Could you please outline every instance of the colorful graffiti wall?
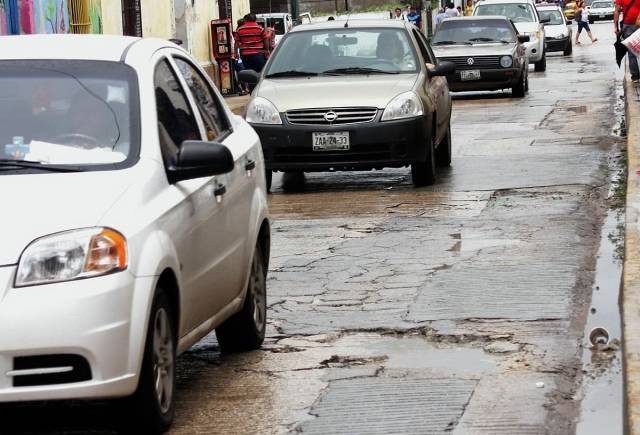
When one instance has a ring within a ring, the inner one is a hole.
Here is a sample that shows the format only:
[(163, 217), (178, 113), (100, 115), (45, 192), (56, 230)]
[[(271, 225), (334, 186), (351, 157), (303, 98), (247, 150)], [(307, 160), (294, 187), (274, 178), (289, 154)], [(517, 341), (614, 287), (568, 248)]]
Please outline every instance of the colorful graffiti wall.
[[(57, 33), (69, 33), (71, 28), (69, 20), (69, 0), (0, 0), (0, 35), (10, 35), (44, 33), (50, 34)], [(89, 8), (91, 20), (91, 33), (102, 33), (100, 0), (86, 0), (89, 4)]]

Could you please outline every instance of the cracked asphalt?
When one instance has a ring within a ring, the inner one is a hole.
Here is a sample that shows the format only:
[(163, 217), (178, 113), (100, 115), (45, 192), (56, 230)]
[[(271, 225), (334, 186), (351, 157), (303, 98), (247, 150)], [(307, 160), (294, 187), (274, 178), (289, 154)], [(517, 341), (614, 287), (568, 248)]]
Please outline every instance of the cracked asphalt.
[[(317, 434), (337, 433), (574, 434), (580, 417), (582, 337), (589, 307), (603, 219), (609, 206), (611, 178), (619, 168), (621, 76), (611, 58), (610, 23), (592, 25), (601, 42), (574, 47), (573, 56), (549, 55), (547, 73), (530, 72), (530, 92), (525, 99), (511, 99), (509, 93), (456, 94), (452, 121), (454, 158), (451, 169), (441, 170), (437, 184), (429, 188), (412, 188), (408, 168), (369, 172), (275, 175), (270, 207), (274, 218), (272, 255), (268, 281), (269, 329), (263, 350), (244, 354), (220, 355), (213, 334), (179, 358), (176, 422), (171, 434), (218, 433), (274, 434), (293, 432)], [(39, 432), (55, 426), (55, 433), (86, 433), (102, 423), (108, 433), (109, 419), (93, 407), (79, 418), (76, 407), (57, 406), (55, 416), (22, 423), (21, 432)]]

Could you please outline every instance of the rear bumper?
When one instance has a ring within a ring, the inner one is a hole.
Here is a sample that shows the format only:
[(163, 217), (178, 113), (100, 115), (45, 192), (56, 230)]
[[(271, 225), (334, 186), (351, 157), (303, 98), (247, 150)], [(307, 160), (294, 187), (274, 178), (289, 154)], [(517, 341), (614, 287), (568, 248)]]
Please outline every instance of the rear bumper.
[(554, 39), (548, 38), (545, 39), (546, 51), (551, 52), (564, 51), (567, 47), (570, 42), (570, 37), (565, 38), (561, 39), (552, 38)]
[(513, 87), (520, 81), (522, 72), (519, 68), (505, 68), (503, 69), (492, 69), (480, 70), (480, 80), (462, 81), (461, 76), (461, 71), (457, 71), (454, 75), (447, 77), (448, 84), (450, 90), (456, 92), (466, 91), (497, 90)]
[[(267, 170), (284, 171), (289, 170), (312, 171), (341, 170), (361, 170), (380, 169), (386, 167), (401, 167), (426, 158), (426, 147), (427, 139), (431, 133), (427, 116), (403, 120), (379, 122), (379, 113), (374, 121), (355, 124), (339, 125), (290, 125), (282, 115), (283, 125), (253, 125), (261, 140)], [(338, 151), (314, 151), (312, 144), (312, 132), (349, 132), (350, 150)]]

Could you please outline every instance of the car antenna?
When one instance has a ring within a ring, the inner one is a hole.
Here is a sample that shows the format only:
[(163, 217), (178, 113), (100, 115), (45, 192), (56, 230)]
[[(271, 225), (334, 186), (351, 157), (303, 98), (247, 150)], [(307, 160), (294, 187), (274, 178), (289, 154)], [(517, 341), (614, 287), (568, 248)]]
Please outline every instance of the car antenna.
[(344, 28), (348, 28), (348, 24), (350, 17), (351, 13), (350, 11), (347, 17), (346, 21), (344, 25)]

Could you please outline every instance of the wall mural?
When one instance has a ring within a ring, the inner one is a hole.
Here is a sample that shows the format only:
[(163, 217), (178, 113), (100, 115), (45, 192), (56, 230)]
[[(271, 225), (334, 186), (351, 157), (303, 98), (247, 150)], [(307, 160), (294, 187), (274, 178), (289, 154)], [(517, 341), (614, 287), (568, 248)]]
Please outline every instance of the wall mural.
[[(68, 0), (0, 0), (0, 35), (9, 35), (43, 33), (51, 34), (58, 33), (69, 33), (71, 28), (69, 20)], [(91, 33), (102, 33), (101, 9), (101, 0), (88, 0), (91, 20)]]

